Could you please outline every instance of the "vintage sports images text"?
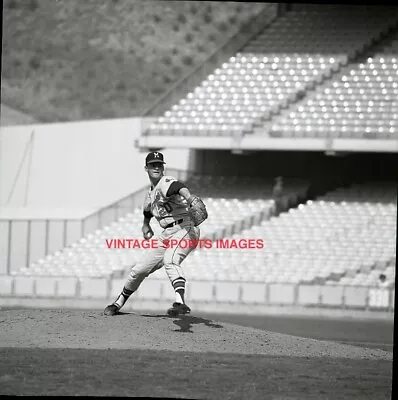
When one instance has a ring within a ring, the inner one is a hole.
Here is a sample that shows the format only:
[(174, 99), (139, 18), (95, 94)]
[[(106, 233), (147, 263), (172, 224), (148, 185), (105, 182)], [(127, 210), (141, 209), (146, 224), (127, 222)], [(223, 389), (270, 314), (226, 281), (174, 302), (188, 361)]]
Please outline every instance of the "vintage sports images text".
[(196, 240), (184, 239), (176, 240), (178, 239), (166, 239), (162, 240), (154, 239), (106, 239), (106, 245), (108, 249), (138, 249), (161, 248), (174, 248), (178, 246), (181, 248), (204, 248), (208, 249), (212, 248), (229, 249), (260, 249), (264, 248), (264, 239), (246, 239), (218, 239), (214, 240), (208, 239), (200, 239)]

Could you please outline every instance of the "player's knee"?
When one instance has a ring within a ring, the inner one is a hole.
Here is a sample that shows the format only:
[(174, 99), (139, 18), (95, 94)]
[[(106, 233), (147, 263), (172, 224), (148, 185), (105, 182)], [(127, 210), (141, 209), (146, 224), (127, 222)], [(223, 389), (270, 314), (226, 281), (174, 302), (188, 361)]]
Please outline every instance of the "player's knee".
[(129, 278), (133, 280), (136, 279), (142, 279), (144, 278), (149, 274), (145, 272), (145, 270), (138, 264), (136, 264), (132, 266), (132, 267), (129, 274)]

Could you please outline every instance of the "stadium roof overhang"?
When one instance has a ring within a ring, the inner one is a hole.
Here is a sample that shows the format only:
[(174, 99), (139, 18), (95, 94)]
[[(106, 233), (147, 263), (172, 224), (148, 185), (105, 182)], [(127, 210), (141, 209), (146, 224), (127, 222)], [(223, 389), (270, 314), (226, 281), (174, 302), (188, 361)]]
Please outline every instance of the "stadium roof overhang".
[(149, 136), (141, 136), (136, 142), (136, 146), (144, 151), (153, 148), (181, 148), (219, 150), (230, 150), (234, 152), (243, 152), (253, 150), (316, 151), (326, 152), (330, 154), (344, 152), (363, 152), (386, 153), (398, 153), (398, 140), (352, 139), (326, 138), (328, 139), (310, 138), (302, 138), (298, 139), (286, 138), (272, 138), (249, 135), (237, 138), (233, 137), (216, 137), (184, 136)]

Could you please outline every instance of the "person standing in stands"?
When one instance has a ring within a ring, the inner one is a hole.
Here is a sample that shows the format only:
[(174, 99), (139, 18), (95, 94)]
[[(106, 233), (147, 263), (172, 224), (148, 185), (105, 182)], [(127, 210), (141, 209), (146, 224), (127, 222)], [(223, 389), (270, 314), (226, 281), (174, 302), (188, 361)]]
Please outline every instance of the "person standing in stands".
[(275, 183), (273, 187), (273, 197), (275, 204), (275, 215), (279, 215), (283, 210), (284, 212), (283, 199), (283, 179), (280, 175), (275, 179)]

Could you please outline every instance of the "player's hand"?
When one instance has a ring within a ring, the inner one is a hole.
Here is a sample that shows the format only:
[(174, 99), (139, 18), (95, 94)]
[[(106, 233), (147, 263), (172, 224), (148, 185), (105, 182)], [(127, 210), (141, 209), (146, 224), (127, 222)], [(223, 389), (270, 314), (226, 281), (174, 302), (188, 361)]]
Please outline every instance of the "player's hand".
[(150, 225), (148, 224), (143, 224), (142, 228), (142, 232), (144, 237), (144, 239), (148, 240), (152, 238), (154, 234), (154, 233)]

